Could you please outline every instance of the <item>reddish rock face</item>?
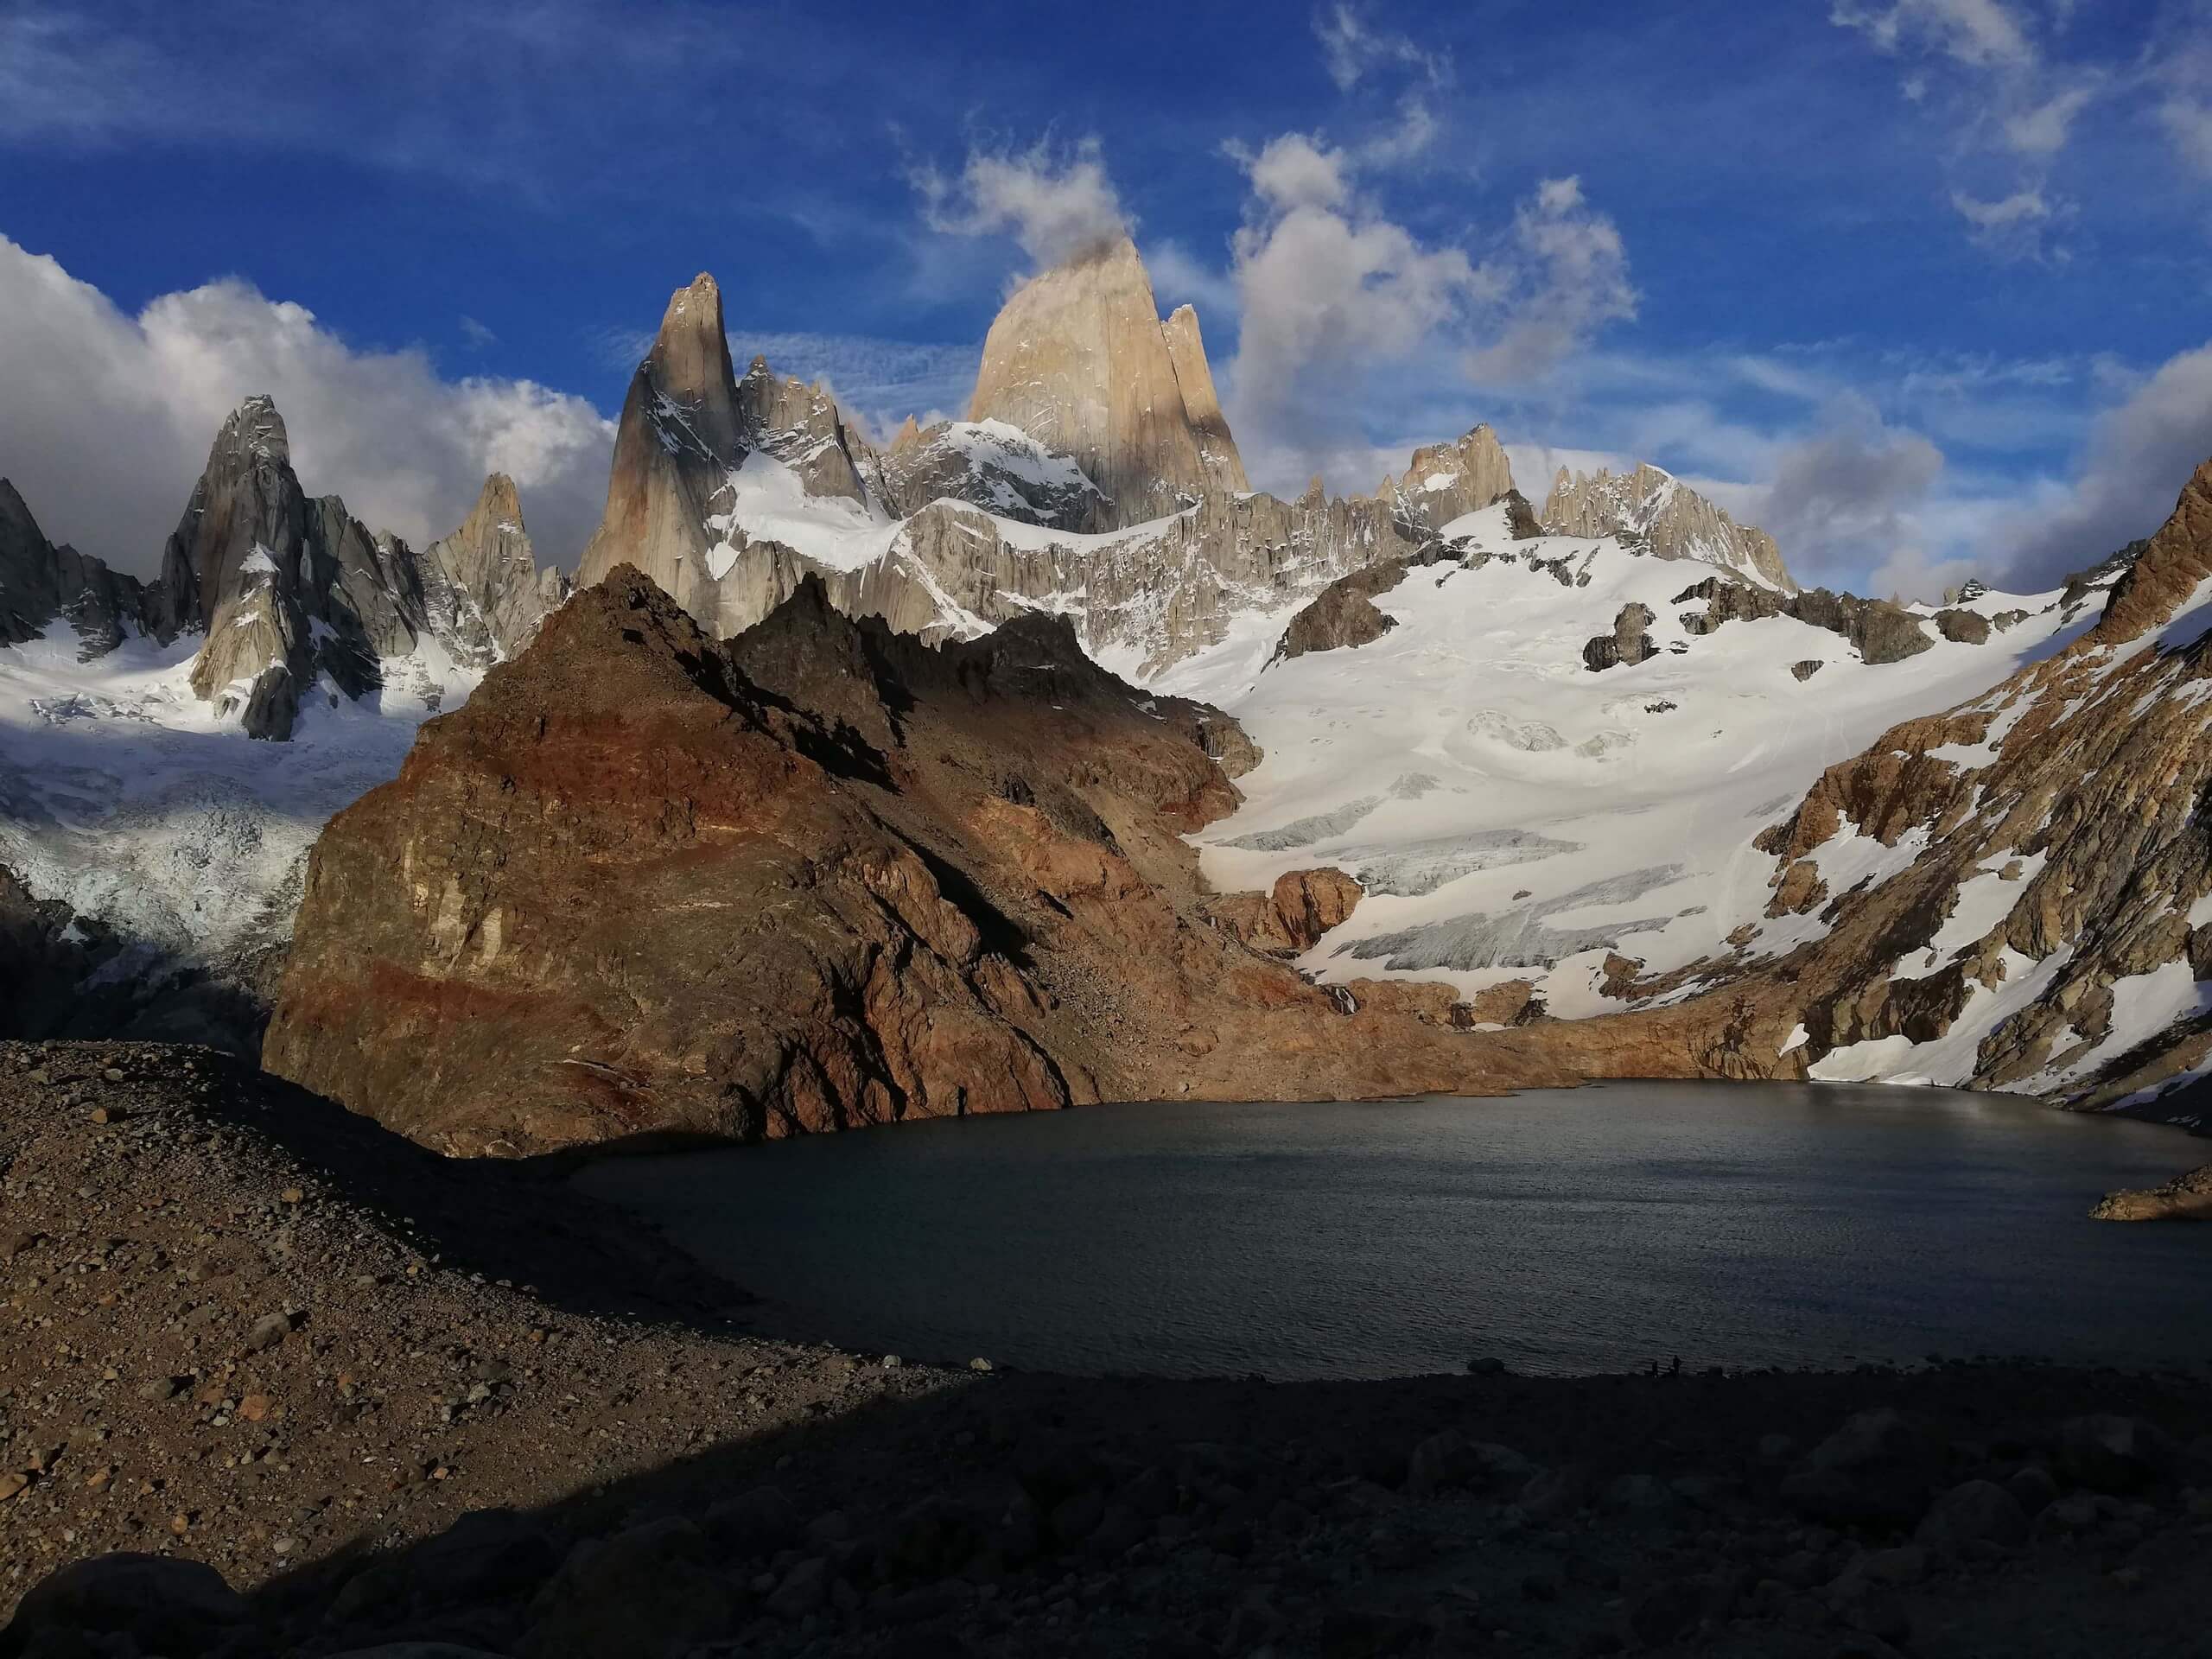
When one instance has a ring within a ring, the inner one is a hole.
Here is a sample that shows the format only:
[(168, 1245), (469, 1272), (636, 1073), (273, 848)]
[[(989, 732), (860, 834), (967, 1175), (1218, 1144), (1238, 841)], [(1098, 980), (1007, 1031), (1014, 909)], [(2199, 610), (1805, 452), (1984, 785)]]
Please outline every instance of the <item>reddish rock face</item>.
[[(334, 818), (316, 848), (264, 1062), (444, 1151), (519, 1153), (665, 1129), (753, 1138), (930, 1116), (1049, 1108), (1103, 1098), (1352, 1096), (1562, 1080), (1543, 1055), (1477, 1056), (1453, 1031), (1455, 998), (1446, 987), (1369, 984), (1325, 991), (1205, 923), (1194, 857), (1179, 836), (1228, 812), (1236, 796), (1214, 755), (1245, 753), (1233, 723), (1202, 706), (1141, 694), (1090, 663), (1064, 621), (1038, 617), (942, 651), (841, 615), (812, 583), (754, 631), (718, 645), (644, 575), (624, 569), (555, 614), (524, 655), (494, 670), (463, 710), (426, 724), (400, 776)], [(1306, 941), (1347, 914), (1359, 890), (1337, 871), (1288, 878), (1269, 901), (1287, 937)]]

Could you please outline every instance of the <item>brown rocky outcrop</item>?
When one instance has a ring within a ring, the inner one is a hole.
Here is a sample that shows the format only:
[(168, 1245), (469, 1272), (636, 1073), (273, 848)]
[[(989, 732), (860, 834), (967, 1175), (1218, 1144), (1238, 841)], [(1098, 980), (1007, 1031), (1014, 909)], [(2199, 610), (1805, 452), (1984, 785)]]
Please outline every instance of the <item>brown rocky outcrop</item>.
[(1286, 661), (1314, 652), (1357, 647), (1380, 638), (1396, 624), (1373, 604), (1372, 597), (1389, 591), (1403, 581), (1408, 566), (1403, 560), (1387, 560), (1337, 579), (1291, 619), (1270, 661)]
[(1249, 487), (1206, 365), (1195, 313), (1185, 306), (1163, 325), (1150, 281), (1133, 242), (1124, 236), (1031, 278), (1009, 298), (988, 330), (969, 416), (971, 421), (1001, 420), (1020, 429), (1050, 449), (1070, 455), (1111, 502), (1110, 523), (1123, 526), (1177, 512), (1208, 493), (1242, 492)]
[(1583, 652), (1584, 665), (1592, 671), (1601, 671), (1617, 665), (1634, 665), (1650, 658), (1657, 647), (1646, 630), (1656, 620), (1653, 612), (1642, 603), (1631, 601), (1619, 609), (1612, 633), (1596, 636), (1586, 642)]
[(2106, 1196), (2089, 1211), (2093, 1219), (2120, 1221), (2174, 1219), (2212, 1220), (2212, 1164), (2186, 1173), (2156, 1188), (2118, 1191)]
[[(1214, 753), (1242, 756), (1212, 710), (1136, 692), (1090, 662), (1066, 622), (1033, 615), (975, 642), (938, 648), (837, 612), (814, 582), (746, 635), (718, 645), (639, 572), (621, 570), (555, 614), (521, 658), (493, 670), (464, 709), (424, 726), (400, 776), (334, 819), (315, 849), (265, 1063), (448, 1151), (524, 1150), (665, 1128), (753, 1137), (930, 1116), (1167, 1096), (1300, 1098), (1562, 1081), (1569, 1071), (1533, 1050), (1476, 1054), (1449, 987), (1401, 982), (1314, 987), (1212, 923), (1185, 833), (1230, 810), (1236, 796)], [(1313, 871), (1271, 894), (1275, 925), (1292, 944), (1342, 920), (1357, 889), (1338, 872)]]
[(1276, 957), (1295, 957), (1312, 948), (1324, 934), (1347, 920), (1364, 892), (1358, 882), (1340, 870), (1327, 867), (1288, 872), (1278, 879), (1269, 893), (1236, 893), (1209, 900), (1204, 909), (1213, 924), (1251, 948)]

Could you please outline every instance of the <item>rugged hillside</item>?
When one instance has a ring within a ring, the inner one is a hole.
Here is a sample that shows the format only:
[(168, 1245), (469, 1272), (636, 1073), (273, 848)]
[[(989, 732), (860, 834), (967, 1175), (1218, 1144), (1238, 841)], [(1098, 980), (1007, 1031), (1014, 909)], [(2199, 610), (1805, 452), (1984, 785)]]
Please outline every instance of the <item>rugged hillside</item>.
[(2049, 1093), (2085, 1106), (2146, 1105), (2212, 1065), (2212, 838), (2204, 811), (2212, 757), (2212, 461), (2188, 484), (2171, 518), (2117, 582), (2101, 620), (2069, 645), (1950, 712), (1905, 721), (1822, 775), (1791, 814), (1759, 837), (1777, 861), (1768, 927), (1779, 938), (1805, 929), (1824, 935), (1781, 963), (1758, 991), (1782, 1065), (1803, 1064), (1814, 1077), (1906, 1078)]
[(56, 623), (66, 623), (77, 638), (79, 660), (91, 660), (114, 648), (130, 630), (146, 631), (149, 596), (143, 582), (113, 572), (101, 561), (48, 541), (22, 498), (5, 478), (0, 478), (0, 647), (24, 644), (45, 635)]
[[(528, 1149), (671, 1128), (747, 1136), (932, 1116), (1172, 1095), (1305, 1097), (1468, 1085), (1463, 1011), (1442, 986), (1315, 988), (1239, 939), (1239, 918), (1213, 914), (1181, 836), (1233, 807), (1228, 776), (1253, 759), (1236, 727), (1201, 706), (1137, 691), (1090, 663), (1065, 623), (1031, 617), (975, 642), (934, 648), (837, 613), (810, 582), (759, 628), (718, 645), (639, 572), (622, 570), (569, 603), (519, 659), (493, 671), (464, 710), (425, 725), (398, 778), (335, 817), (316, 845), (265, 1063), (446, 1150)], [(1567, 1072), (1538, 1055), (1485, 1063), (1495, 1081), (1564, 1080)]]

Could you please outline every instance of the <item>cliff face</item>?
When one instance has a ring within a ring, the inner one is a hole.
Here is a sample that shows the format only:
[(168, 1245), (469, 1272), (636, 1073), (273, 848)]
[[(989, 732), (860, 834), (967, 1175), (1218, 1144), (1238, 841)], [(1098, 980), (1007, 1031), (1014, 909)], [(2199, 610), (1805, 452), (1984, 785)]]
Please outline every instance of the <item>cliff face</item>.
[(57, 621), (67, 622), (78, 638), (79, 661), (89, 661), (113, 649), (124, 639), (125, 627), (142, 632), (147, 630), (149, 600), (157, 608), (161, 599), (135, 578), (113, 573), (102, 561), (48, 541), (14, 485), (0, 477), (0, 647), (41, 638)]
[(620, 416), (603, 518), (581, 559), (576, 579), (580, 588), (602, 581), (618, 564), (632, 564), (694, 613), (712, 619), (716, 612), (708, 554), (721, 538), (708, 525), (731, 474), (747, 455), (717, 284), (704, 272), (671, 297), (653, 346), (633, 375)]
[(1163, 326), (1151, 284), (1133, 243), (1126, 238), (1033, 277), (1011, 296), (989, 329), (969, 412), (970, 421), (1001, 420), (1021, 429), (1050, 449), (1068, 454), (1109, 499), (1114, 525), (1133, 524), (1180, 511), (1209, 493), (1249, 488), (1206, 365), (1195, 313), (1186, 307)]
[[(462, 711), (424, 726), (400, 776), (334, 819), (316, 848), (265, 1063), (445, 1150), (533, 1149), (663, 1128), (771, 1136), (898, 1119), (1186, 1093), (1288, 1097), (1465, 1085), (1469, 1071), (1443, 987), (1360, 985), (1357, 997), (1314, 987), (1211, 923), (1182, 834), (1234, 804), (1227, 773), (1252, 760), (1234, 727), (1203, 706), (1139, 694), (1087, 660), (1066, 625), (1036, 616), (943, 651), (839, 614), (810, 582), (754, 631), (718, 645), (638, 572), (620, 569), (557, 613), (520, 659), (494, 670)], [(1510, 1082), (1563, 1077), (1541, 1056), (1513, 1056), (1491, 1073)]]
[(1630, 543), (1641, 543), (1653, 556), (1671, 559), (1693, 559), (1742, 572), (1770, 587), (1794, 592), (1796, 587), (1771, 536), (1754, 526), (1736, 524), (1730, 515), (1658, 467), (1642, 463), (1630, 474), (1617, 475), (1602, 467), (1593, 475), (1558, 471), (1541, 514), (1545, 529), (1554, 534), (1597, 537), (1617, 536)]
[(1433, 534), (1465, 514), (1487, 507), (1515, 489), (1509, 461), (1494, 429), (1484, 423), (1454, 442), (1433, 445), (1414, 451), (1407, 472), (1395, 480), (1386, 478), (1376, 498), (1388, 502), (1401, 522)]

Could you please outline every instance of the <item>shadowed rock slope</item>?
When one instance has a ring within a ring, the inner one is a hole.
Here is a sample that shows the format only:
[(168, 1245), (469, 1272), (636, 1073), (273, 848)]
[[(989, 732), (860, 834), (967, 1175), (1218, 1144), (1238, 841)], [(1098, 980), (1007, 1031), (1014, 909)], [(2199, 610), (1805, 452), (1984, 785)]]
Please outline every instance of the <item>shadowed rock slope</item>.
[[(1321, 990), (1211, 923), (1184, 833), (1226, 813), (1236, 798), (1228, 776), (1255, 758), (1235, 724), (1198, 704), (1141, 695), (1089, 662), (1064, 620), (1031, 617), (974, 642), (937, 649), (838, 613), (813, 582), (754, 630), (718, 645), (641, 573), (622, 569), (558, 612), (524, 657), (492, 672), (465, 709), (425, 725), (399, 777), (335, 818), (316, 847), (265, 1063), (429, 1143), (453, 1152), (520, 1151), (671, 1128), (750, 1138), (926, 1116), (1058, 1107), (1102, 1098), (1348, 1096), (1476, 1085), (1447, 987), (1378, 984)], [(1539, 1054), (1499, 1061), (1499, 1084), (1566, 1080)]]

